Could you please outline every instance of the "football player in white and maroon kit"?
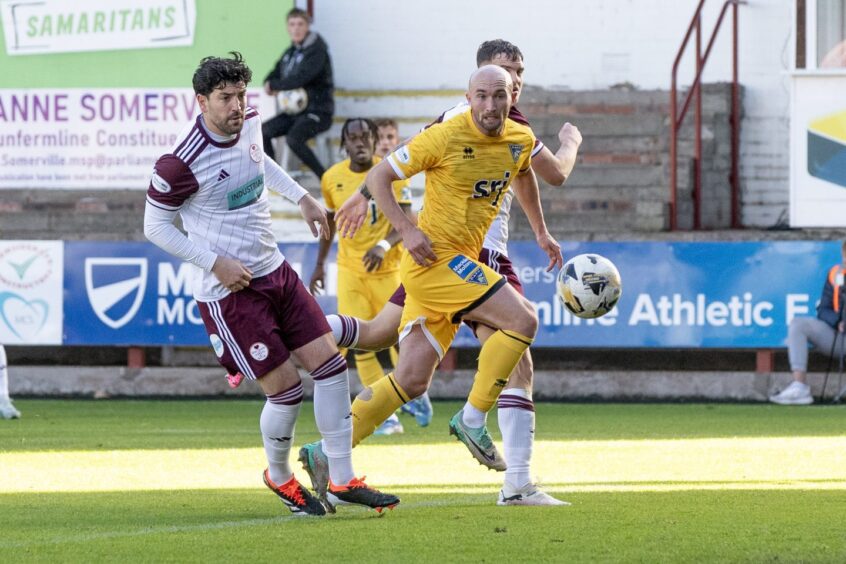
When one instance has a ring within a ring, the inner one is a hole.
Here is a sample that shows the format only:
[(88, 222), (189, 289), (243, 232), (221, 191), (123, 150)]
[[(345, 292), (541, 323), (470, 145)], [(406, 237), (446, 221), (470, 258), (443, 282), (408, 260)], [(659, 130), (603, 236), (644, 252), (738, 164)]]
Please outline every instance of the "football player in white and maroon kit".
[[(450, 432), (461, 440), (479, 462), (490, 468), (506, 473), (497, 504), (502, 505), (559, 505), (564, 504), (542, 491), (530, 478), (530, 465), (534, 435), (534, 407), (532, 396), (533, 365), (528, 349), (510, 376), (497, 401), (499, 426), (502, 431), (505, 457), (499, 454), (486, 428), (486, 414), (468, 402), (450, 421)], [(378, 350), (395, 344), (405, 297), (404, 287), (400, 287), (376, 317), (368, 321), (342, 316), (328, 316), (339, 346), (369, 350)], [(558, 134), (562, 146), (554, 153), (538, 141), (532, 151), (532, 170), (551, 185), (562, 186), (574, 166), (578, 148), (583, 138), (575, 126), (565, 122)], [(512, 264), (507, 255), (508, 223), (512, 199), (510, 191), (486, 235), (479, 260), (501, 274), (522, 295), (523, 290)], [(518, 47), (507, 41), (497, 39), (482, 43), (477, 52), (477, 66), (492, 64), (502, 67), (512, 75), (515, 105), (519, 100), (524, 68), (523, 56)], [(366, 197), (350, 197), (336, 212), (336, 222), (339, 234), (346, 235), (356, 230), (366, 211)], [(547, 250), (551, 241), (558, 247), (547, 231), (539, 202), (521, 202), (540, 245)], [(472, 328), (483, 343), (492, 333), (491, 328), (478, 324)], [(508, 118), (529, 127), (528, 122), (516, 107), (512, 107)], [(466, 109), (466, 105), (460, 104), (443, 114), (437, 121), (447, 120)]]
[[(277, 247), (271, 228), (270, 210), (265, 185), (297, 203), (316, 237), (319, 227), (327, 233), (326, 211), (273, 161), (264, 157), (260, 121), (255, 110), (245, 106), (246, 88), (252, 74), (237, 52), (230, 58), (206, 57), (193, 76), (193, 85), (202, 114), (184, 129), (172, 151), (158, 158), (148, 190), (145, 214), (145, 235), (158, 246), (195, 267), (193, 292), (218, 361), (231, 373), (239, 372), (258, 383), (268, 398), (259, 420), (268, 463), (262, 479), (295, 515), (324, 515), (324, 505), (296, 480), (288, 462), (296, 419), (304, 396), (300, 376), (291, 358), (292, 354), (314, 379), (314, 411), (328, 463), (324, 469), (329, 479), (329, 493), (341, 501), (369, 506), (379, 510), (398, 504), (398, 497), (376, 491), (354, 476), (351, 455), (350, 401), (346, 361), (340, 356), (322, 312)], [(187, 237), (173, 225), (175, 215), (180, 215)]]

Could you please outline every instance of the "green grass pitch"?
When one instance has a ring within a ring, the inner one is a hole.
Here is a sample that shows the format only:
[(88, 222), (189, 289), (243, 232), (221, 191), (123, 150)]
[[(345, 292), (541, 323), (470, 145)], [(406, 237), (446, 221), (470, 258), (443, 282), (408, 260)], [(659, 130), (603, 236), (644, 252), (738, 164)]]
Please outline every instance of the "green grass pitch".
[[(407, 432), (402, 436), (372, 437), (353, 452), (356, 469), (374, 486), (401, 495), (401, 505), (380, 518), (374, 511), (345, 507), (325, 518), (293, 518), (261, 482), (264, 459), (257, 427), (261, 401), (134, 401), (18, 400), (23, 419), (0, 422), (0, 559), (5, 562), (53, 561), (290, 562), (845, 562), (846, 556), (846, 412), (843, 407), (786, 408), (766, 405), (654, 404), (538, 404), (533, 470), (549, 493), (573, 503), (570, 507), (496, 507), (495, 502), (502, 475), (479, 467), (462, 445), (447, 435), (447, 421), (460, 404), (437, 402), (431, 427), (419, 429), (411, 418), (402, 417)], [(317, 437), (310, 403), (303, 405), (294, 448)], [(307, 482), (307, 476), (295, 465), (298, 476)], [(489, 421), (497, 437), (495, 415)]]

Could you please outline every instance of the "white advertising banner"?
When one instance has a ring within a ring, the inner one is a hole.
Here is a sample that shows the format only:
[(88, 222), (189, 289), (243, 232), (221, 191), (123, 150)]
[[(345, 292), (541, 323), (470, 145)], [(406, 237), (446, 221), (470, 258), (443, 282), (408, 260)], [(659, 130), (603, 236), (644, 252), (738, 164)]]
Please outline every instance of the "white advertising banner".
[(846, 88), (846, 75), (829, 73), (803, 73), (792, 76), (790, 217), (790, 224), (794, 227), (846, 227), (846, 99), (842, 96)]
[(193, 45), (196, 11), (194, 0), (73, 0), (1, 0), (0, 4), (7, 54), (12, 55), (26, 55), (52, 53), (172, 47)]
[(63, 243), (59, 241), (0, 241), (0, 343), (7, 344), (62, 345), (63, 311)]
[[(68, 89), (0, 89), (0, 188), (57, 188), (146, 189), (155, 160), (170, 149), (182, 128), (198, 114), (198, 106), (192, 89), (152, 89), (148, 88), (98, 89)], [(250, 88), (247, 97), (247, 104), (256, 107), (265, 119), (275, 113), (273, 98), (262, 94), (258, 88)]]

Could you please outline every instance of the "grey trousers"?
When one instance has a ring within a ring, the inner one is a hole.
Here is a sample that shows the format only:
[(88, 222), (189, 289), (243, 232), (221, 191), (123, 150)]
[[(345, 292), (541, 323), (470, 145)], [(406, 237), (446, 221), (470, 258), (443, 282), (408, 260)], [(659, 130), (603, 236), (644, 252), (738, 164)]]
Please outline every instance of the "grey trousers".
[(812, 343), (818, 352), (828, 356), (832, 349), (832, 345), (836, 337), (836, 344), (834, 348), (835, 357), (842, 355), (844, 351), (844, 335), (838, 334), (834, 328), (817, 318), (807, 317), (795, 317), (790, 323), (788, 333), (788, 352), (791, 371), (807, 371), (808, 351), (809, 351), (808, 342)]

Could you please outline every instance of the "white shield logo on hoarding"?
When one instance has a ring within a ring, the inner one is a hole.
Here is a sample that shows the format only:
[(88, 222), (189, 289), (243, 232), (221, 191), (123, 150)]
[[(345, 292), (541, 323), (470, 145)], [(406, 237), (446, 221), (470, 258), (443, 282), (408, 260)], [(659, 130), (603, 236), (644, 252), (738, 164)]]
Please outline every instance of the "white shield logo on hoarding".
[[(85, 277), (86, 291), (92, 308), (99, 319), (105, 324), (113, 329), (118, 329), (128, 323), (136, 314), (142, 302), (146, 287), (147, 273), (147, 258), (85, 258)], [(113, 308), (122, 301), (131, 299), (130, 307)], [(96, 278), (109, 280), (98, 284)]]

